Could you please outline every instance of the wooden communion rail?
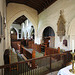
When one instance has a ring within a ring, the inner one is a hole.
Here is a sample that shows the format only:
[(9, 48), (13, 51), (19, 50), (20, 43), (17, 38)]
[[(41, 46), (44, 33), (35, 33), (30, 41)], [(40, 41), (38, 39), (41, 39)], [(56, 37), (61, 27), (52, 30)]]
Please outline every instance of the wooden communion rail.
[[(0, 72), (1, 74), (0, 75), (43, 75), (47, 73), (52, 71), (57, 70), (65, 66), (66, 66), (66, 61), (65, 60), (67, 59), (66, 56), (67, 58), (66, 53), (61, 53), (59, 54), (58, 52), (57, 54), (53, 54), (49, 55), (43, 57), (30, 59), (22, 62), (18, 62), (11, 64), (0, 66)], [(18, 70), (14, 69), (15, 66), (16, 68), (18, 64)], [(29, 62), (31, 65), (30, 67), (28, 64)], [(14, 68), (11, 70), (10, 72), (10, 68)]]

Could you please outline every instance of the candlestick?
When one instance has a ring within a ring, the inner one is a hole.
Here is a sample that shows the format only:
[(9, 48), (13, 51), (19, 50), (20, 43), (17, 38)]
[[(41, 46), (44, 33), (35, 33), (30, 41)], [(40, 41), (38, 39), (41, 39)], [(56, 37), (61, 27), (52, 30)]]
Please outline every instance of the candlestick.
[(72, 40), (72, 53), (74, 53), (74, 40)]
[(75, 62), (74, 59), (75, 53), (71, 53), (72, 55), (72, 69), (68, 70), (72, 73), (75, 74), (74, 63)]

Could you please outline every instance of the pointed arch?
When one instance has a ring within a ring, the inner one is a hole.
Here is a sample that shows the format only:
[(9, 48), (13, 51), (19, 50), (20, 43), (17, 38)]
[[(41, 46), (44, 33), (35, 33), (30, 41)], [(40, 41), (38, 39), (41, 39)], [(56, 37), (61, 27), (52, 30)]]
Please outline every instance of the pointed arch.
[(55, 33), (53, 29), (51, 28), (53, 27), (47, 26), (43, 31), (42, 35), (42, 39), (45, 44), (47, 44), (47, 47), (55, 47)]
[[(9, 3), (7, 7), (7, 32), (6, 36), (9, 36), (5, 38), (7, 38), (7, 40), (9, 39), (9, 41), (7, 41), (6, 42), (8, 43), (8, 47), (6, 48), (10, 47), (10, 32), (10, 27), (11, 25), (14, 21), (15, 20), (19, 17), (23, 15), (27, 17), (32, 23), (35, 29), (36, 33), (35, 33), (37, 36), (37, 31), (38, 19), (38, 15), (37, 11), (32, 8), (29, 7), (25, 5), (14, 3)], [(15, 7), (16, 7), (16, 8), (15, 9)]]
[(68, 30), (68, 35), (75, 35), (75, 18), (70, 22)]

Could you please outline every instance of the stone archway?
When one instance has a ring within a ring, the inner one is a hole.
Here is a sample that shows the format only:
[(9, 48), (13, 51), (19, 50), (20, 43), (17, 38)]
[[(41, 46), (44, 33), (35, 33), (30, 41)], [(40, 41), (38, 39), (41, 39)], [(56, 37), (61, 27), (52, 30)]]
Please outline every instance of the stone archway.
[[(37, 25), (38, 25), (38, 15), (37, 15), (37, 11), (32, 8), (29, 7), (25, 5), (22, 5), (23, 4), (9, 3), (7, 7), (7, 33), (6, 33), (6, 48), (9, 48), (10, 47), (10, 27), (11, 25), (14, 22), (14, 20), (16, 20), (16, 18), (17, 18), (23, 15), (26, 16), (31, 21), (35, 29), (35, 34), (37, 38)], [(8, 46), (7, 46), (7, 43), (8, 43)], [(7, 40), (9, 40), (8, 42)], [(17, 7), (15, 8), (15, 7)], [(18, 8), (16, 9), (16, 8)]]
[(46, 42), (47, 44), (47, 46), (50, 47), (55, 47), (55, 34), (53, 29), (49, 26), (47, 27), (43, 30), (43, 35), (42, 36), (45, 44)]
[(54, 30), (49, 26), (47, 27), (43, 30), (43, 37), (54, 36), (55, 36)]

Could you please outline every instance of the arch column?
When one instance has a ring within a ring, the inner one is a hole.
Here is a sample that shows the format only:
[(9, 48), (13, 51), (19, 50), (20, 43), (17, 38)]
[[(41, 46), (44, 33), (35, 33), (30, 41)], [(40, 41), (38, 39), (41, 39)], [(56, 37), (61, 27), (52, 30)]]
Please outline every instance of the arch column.
[[(69, 43), (69, 49), (72, 49), (72, 41), (73, 39), (75, 44), (75, 18), (72, 18), (74, 19), (70, 22), (68, 30)], [(75, 49), (75, 45), (74, 43), (74, 47)]]
[(6, 47), (10, 48), (11, 47), (11, 43), (10, 34), (10, 28), (7, 28), (8, 37), (7, 44), (8, 46)]
[(6, 44), (5, 45), (5, 49), (9, 48), (10, 46), (10, 36), (9, 38), (10, 35), (10, 31), (9, 33), (10, 29), (9, 31), (10, 27), (9, 29), (8, 26), (6, 26), (5, 31), (5, 40)]
[(37, 27), (35, 30), (35, 41), (34, 39), (35, 43), (38, 43), (38, 38)]
[(7, 34), (7, 27), (6, 25), (5, 32), (5, 43), (6, 41), (5, 45), (5, 49), (7, 49), (7, 37), (8, 39)]

